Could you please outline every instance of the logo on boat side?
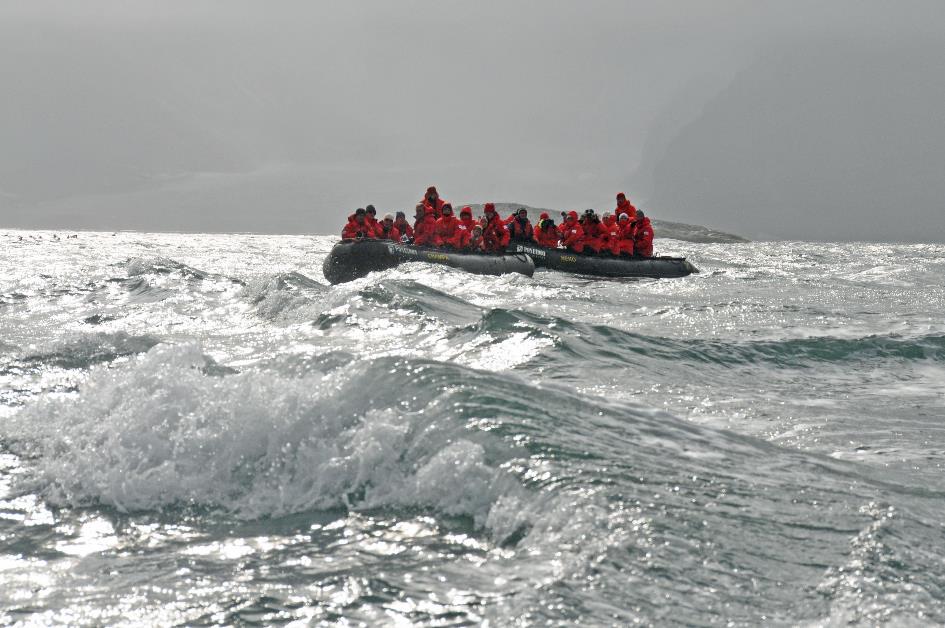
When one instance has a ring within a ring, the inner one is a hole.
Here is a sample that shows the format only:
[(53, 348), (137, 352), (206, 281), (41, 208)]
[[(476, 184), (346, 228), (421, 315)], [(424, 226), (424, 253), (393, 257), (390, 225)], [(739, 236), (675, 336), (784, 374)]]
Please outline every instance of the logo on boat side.
[(419, 256), (419, 252), (414, 249), (393, 244), (389, 244), (388, 248), (391, 253), (397, 253), (415, 256)]
[(431, 260), (444, 261), (448, 261), (449, 257), (445, 254), (433, 253), (428, 253), (427, 258)]
[(516, 250), (517, 252), (529, 254), (533, 256), (544, 257), (546, 256), (546, 252), (539, 248), (535, 248), (521, 245), (517, 245)]

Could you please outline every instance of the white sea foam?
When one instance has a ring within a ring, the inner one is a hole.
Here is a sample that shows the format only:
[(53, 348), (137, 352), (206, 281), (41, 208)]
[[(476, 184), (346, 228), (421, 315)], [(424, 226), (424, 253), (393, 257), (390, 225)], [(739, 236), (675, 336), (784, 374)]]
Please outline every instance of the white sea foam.
[(4, 424), (5, 438), (15, 442), (15, 450), (32, 458), (33, 481), (51, 503), (58, 505), (106, 504), (122, 510), (150, 510), (184, 504), (223, 508), (249, 518), (328, 508), (429, 507), (444, 514), (467, 516), (484, 526), (496, 501), (522, 489), (503, 471), (487, 463), (483, 444), (455, 437), (460, 426), (443, 416), (370, 409), (350, 394), (351, 380), (336, 381), (315, 373), (292, 379), (269, 372), (252, 371), (221, 377), (205, 374), (207, 359), (196, 344), (176, 346), (159, 345), (124, 369), (96, 369), (75, 399), (42, 399)]

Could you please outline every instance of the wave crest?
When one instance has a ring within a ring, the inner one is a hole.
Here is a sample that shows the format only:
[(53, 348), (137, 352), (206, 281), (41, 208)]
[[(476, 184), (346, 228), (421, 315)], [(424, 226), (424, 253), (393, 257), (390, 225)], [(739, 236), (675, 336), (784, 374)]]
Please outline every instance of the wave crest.
[(76, 399), (41, 399), (2, 427), (15, 452), (32, 459), (36, 469), (29, 488), (40, 491), (55, 505), (105, 504), (123, 511), (152, 510), (181, 505), (220, 508), (250, 519), (315, 509), (405, 507), (430, 507), (445, 514), (471, 517), (477, 525), (484, 525), (497, 498), (515, 488), (501, 469), (485, 460), (496, 456), (497, 440), (491, 446), (462, 437), (463, 424), (447, 417), (377, 408), (357, 390), (379, 373), (368, 364), (360, 364), (334, 382), (315, 371), (296, 378), (256, 370), (216, 378), (205, 373), (207, 359), (197, 345), (158, 345), (126, 369), (95, 371)]

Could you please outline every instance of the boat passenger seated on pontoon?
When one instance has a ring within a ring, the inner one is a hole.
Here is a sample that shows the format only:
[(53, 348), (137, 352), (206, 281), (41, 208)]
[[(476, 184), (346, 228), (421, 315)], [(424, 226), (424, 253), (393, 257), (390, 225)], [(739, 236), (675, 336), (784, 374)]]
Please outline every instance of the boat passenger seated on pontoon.
[(558, 229), (553, 220), (549, 218), (547, 213), (543, 213), (538, 225), (533, 232), (533, 239), (539, 246), (547, 248), (558, 248), (560, 237)]
[(483, 227), (479, 224), (475, 224), (470, 232), (470, 236), (464, 248), (466, 251), (475, 252), (485, 252), (485, 240), (483, 236)]
[(483, 238), (485, 242), (485, 250), (488, 252), (501, 252), (505, 250), (509, 242), (509, 233), (495, 209), (495, 204), (490, 202), (485, 204), (484, 209), (484, 216), (481, 223), (483, 230)]
[(460, 211), (460, 218), (457, 222), (455, 234), (447, 244), (458, 250), (465, 249), (469, 242), (472, 233), (472, 229), (476, 226), (477, 222), (473, 219), (471, 207), (465, 205)]
[(635, 255), (646, 257), (651, 257), (653, 254), (653, 243), (654, 233), (649, 218), (645, 216), (642, 210), (637, 210), (636, 215), (637, 219), (634, 226), (634, 251)]
[(612, 214), (606, 213), (602, 222), (604, 226), (604, 233), (601, 237), (601, 252), (616, 256), (623, 254), (632, 255), (633, 248), (632, 231), (630, 239), (626, 237), (626, 229), (630, 224), (627, 214), (621, 214), (621, 218), (622, 222), (617, 220)]
[(401, 238), (400, 230), (395, 226), (393, 214), (388, 213), (384, 216), (383, 220), (378, 223), (375, 231), (378, 238), (383, 239), (391, 240), (399, 242)]
[(417, 205), (416, 210), (417, 219), (414, 225), (414, 240), (413, 244), (419, 246), (436, 246), (436, 221), (432, 212), (422, 203)]
[(409, 242), (413, 240), (414, 234), (413, 228), (406, 220), (405, 212), (401, 211), (397, 211), (394, 223), (401, 235), (401, 240), (405, 242)]
[(511, 221), (507, 222), (506, 227), (509, 233), (509, 238), (510, 242), (528, 243), (532, 241), (533, 237), (533, 227), (528, 219), (527, 210), (524, 208), (520, 208)]
[(366, 212), (364, 208), (358, 208), (355, 212), (348, 217), (348, 222), (344, 227), (341, 235), (342, 239), (364, 239), (368, 238), (373, 239), (377, 237), (373, 227), (366, 221)]
[(443, 205), (441, 217), (437, 220), (435, 225), (436, 241), (436, 246), (442, 246), (454, 248), (454, 239), (458, 229), (459, 221), (453, 214), (453, 210), (451, 204), (447, 203)]
[(373, 205), (370, 204), (365, 207), (366, 214), (365, 221), (370, 224), (372, 228), (375, 232), (379, 232), (379, 222), (377, 219), (377, 211)]
[(561, 243), (564, 247), (576, 252), (580, 253), (584, 252), (584, 232), (582, 227), (578, 220), (578, 215), (576, 211), (568, 211), (566, 222), (561, 228)]
[(599, 253), (601, 249), (601, 237), (603, 233), (603, 229), (599, 218), (596, 214), (593, 209), (587, 209), (580, 221), (583, 232), (583, 237), (582, 242), (586, 253)]
[(619, 240), (617, 246), (618, 250), (618, 254), (632, 256), (634, 252), (634, 241), (635, 225), (627, 213), (621, 213), (617, 223), (620, 230)]

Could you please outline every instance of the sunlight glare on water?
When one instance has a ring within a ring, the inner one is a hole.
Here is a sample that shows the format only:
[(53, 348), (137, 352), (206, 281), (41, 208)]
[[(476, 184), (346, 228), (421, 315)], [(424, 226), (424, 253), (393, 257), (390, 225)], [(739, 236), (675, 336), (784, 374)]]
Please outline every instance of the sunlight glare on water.
[(49, 231), (0, 233), (0, 358), (0, 623), (30, 625), (261, 625), (290, 624), (497, 625), (754, 625), (945, 624), (940, 511), (945, 407), (945, 246), (792, 243), (698, 244), (657, 239), (657, 250), (687, 256), (702, 272), (677, 280), (612, 280), (548, 272), (490, 277), (415, 263), (331, 287), (320, 273), (331, 237), (83, 233), (57, 241)]

